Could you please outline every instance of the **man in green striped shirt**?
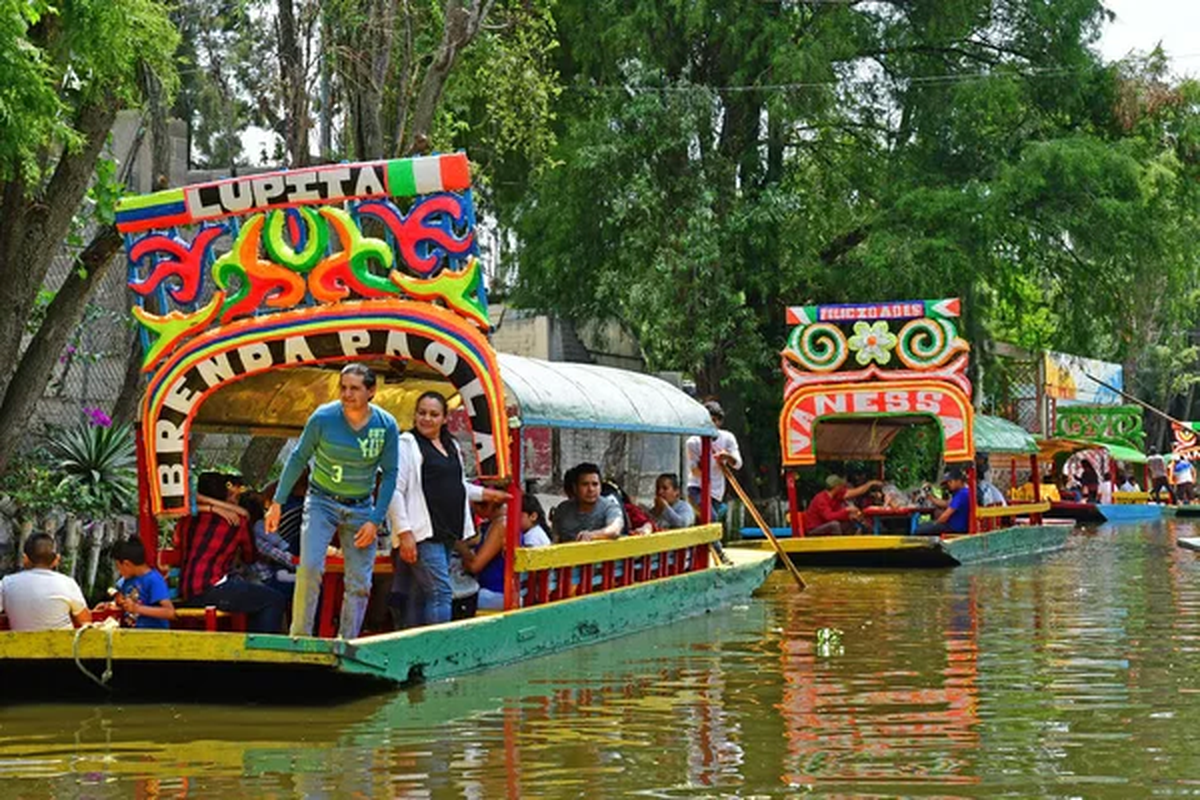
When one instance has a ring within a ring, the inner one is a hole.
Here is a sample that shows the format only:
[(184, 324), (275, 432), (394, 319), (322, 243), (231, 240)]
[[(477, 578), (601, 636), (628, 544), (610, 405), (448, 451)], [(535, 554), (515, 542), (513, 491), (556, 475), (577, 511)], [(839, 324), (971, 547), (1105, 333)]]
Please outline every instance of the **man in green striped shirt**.
[[(398, 426), (391, 414), (370, 402), (375, 392), (376, 378), (372, 370), (360, 363), (351, 363), (341, 371), (339, 400), (319, 406), (308, 419), (297, 446), (288, 459), (265, 517), (266, 530), (273, 533), (278, 526), (282, 505), (305, 466), (311, 461), (309, 488), (305, 499), (300, 539), (300, 561), (297, 571), (290, 635), (311, 635), (327, 550), (334, 532), (338, 531), (345, 564), (345, 588), (338, 636), (349, 640), (359, 634), (370, 593), (378, 531), (395, 488), (398, 459)], [(381, 470), (383, 475), (376, 495), (376, 479)]]

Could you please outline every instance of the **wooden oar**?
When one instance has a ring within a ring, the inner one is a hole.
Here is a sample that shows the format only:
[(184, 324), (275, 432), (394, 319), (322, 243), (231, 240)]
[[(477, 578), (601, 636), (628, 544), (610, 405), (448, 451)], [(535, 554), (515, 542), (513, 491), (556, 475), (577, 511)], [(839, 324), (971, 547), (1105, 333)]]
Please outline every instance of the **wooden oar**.
[(755, 506), (751, 501), (727, 465), (719, 462), (721, 470), (748, 512), (769, 540), (800, 590), (806, 589), (806, 583), (796, 567)]

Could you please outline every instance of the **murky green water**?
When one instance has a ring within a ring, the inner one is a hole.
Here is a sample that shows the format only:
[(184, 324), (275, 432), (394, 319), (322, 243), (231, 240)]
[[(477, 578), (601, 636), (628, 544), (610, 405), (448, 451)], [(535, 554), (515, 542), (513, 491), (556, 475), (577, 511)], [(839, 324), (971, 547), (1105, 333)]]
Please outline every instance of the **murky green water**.
[(946, 571), (872, 572), (809, 571), (811, 590), (797, 595), (780, 572), (752, 604), (655, 632), (399, 694), (321, 710), (196, 706), (23, 706), (0, 709), (0, 796), (42, 797), (429, 796), (501, 797), (618, 796), (684, 797), (829, 795), (1138, 797), (1200, 795), (1200, 561), (1174, 545), (1176, 535), (1200, 535), (1200, 528), (1181, 522), (1077, 534), (1066, 551), (1043, 559)]

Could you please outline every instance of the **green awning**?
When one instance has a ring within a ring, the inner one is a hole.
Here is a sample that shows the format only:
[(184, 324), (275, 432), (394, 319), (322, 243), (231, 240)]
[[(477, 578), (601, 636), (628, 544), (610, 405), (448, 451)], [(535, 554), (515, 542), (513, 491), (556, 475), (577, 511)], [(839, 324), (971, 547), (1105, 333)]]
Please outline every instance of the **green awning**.
[(1135, 449), (1119, 445), (1109, 444), (1101, 445), (1102, 449), (1107, 450), (1111, 457), (1118, 462), (1134, 463), (1141, 464), (1146, 463), (1147, 459), (1146, 455)]
[(1038, 443), (1030, 433), (1014, 423), (1002, 418), (979, 414), (974, 417), (974, 430), (975, 448), (978, 452), (1012, 454), (1032, 454), (1038, 452)]

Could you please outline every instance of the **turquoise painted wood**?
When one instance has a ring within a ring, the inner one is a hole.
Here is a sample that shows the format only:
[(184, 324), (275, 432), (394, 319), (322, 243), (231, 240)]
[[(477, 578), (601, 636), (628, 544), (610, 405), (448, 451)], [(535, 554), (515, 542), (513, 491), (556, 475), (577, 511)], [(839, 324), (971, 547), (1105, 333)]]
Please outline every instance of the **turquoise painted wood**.
[[(774, 554), (760, 551), (743, 551), (730, 554), (733, 566), (713, 568), (544, 605), (442, 625), (362, 638), (346, 642), (339, 656), (337, 669), (347, 674), (366, 675), (397, 683), (434, 680), (599, 642), (726, 606), (738, 599), (748, 598), (765, 580), (774, 565)], [(271, 635), (248, 636), (247, 648), (298, 652), (311, 650), (314, 640)]]
[(1154, 521), (1163, 518), (1163, 507), (1159, 505), (1141, 503), (1131, 504), (1097, 504), (1097, 509), (1104, 517), (1107, 522), (1115, 524), (1134, 522)]
[(946, 540), (941, 543), (942, 548), (956, 564), (965, 565), (1008, 558), (1041, 554), (1060, 549), (1065, 546), (1072, 528), (1066, 525), (1044, 525), (1040, 526), (1017, 526), (979, 534)]

